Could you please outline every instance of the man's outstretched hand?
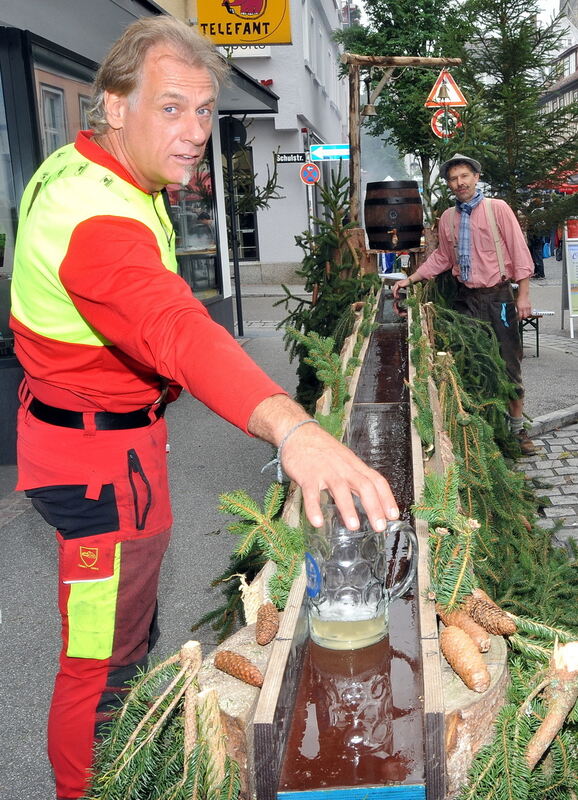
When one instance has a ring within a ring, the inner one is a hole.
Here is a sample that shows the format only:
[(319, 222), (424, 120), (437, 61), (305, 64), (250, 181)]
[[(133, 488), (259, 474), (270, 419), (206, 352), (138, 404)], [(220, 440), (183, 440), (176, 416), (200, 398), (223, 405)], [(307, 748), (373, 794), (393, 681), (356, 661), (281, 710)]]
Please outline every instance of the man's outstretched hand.
[[(358, 496), (374, 530), (383, 531), (388, 521), (399, 518), (399, 511), (388, 482), (377, 472), (369, 467), (348, 448), (316, 424), (305, 424), (294, 430), (288, 437), (283, 445), (281, 459), (284, 472), (301, 487), (305, 511), (308, 519), (314, 527), (319, 527), (324, 523), (320, 503), (320, 492), (326, 490), (331, 494), (347, 527), (352, 530), (360, 527), (352, 495)], [(310, 417), (299, 405), (285, 395), (275, 395), (261, 402), (254, 411), (247, 426), (251, 433), (278, 446), (294, 426)]]

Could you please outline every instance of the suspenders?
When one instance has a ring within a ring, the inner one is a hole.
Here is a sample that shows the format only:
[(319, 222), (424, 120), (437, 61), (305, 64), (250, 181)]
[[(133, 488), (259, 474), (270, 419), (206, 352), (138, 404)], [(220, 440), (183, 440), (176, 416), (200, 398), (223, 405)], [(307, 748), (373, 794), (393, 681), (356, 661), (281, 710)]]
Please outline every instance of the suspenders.
[[(502, 281), (506, 281), (506, 276), (505, 265), (502, 247), (500, 240), (497, 226), (491, 199), (484, 197), (482, 201), (485, 208), (495, 247)], [(456, 209), (455, 206), (450, 209), (449, 231), (450, 241), (453, 246), (456, 257), (457, 264), (457, 242), (454, 235), (455, 229), (455, 221)]]

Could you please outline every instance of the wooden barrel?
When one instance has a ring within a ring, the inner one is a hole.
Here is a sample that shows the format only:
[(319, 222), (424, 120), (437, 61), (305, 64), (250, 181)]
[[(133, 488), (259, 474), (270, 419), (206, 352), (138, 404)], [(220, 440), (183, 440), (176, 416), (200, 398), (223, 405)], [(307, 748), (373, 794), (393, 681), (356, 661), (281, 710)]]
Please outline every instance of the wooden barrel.
[(417, 181), (384, 181), (382, 182), (371, 182), (367, 184), (364, 208), (364, 220), (370, 249), (377, 250), (404, 251), (419, 246), (423, 230), (423, 211)]

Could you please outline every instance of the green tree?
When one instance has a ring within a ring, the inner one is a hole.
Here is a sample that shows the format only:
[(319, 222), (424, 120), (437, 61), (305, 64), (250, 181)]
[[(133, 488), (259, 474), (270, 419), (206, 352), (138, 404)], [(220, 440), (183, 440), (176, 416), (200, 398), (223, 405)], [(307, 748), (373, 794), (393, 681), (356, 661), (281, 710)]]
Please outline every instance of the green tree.
[[(515, 211), (524, 210), (529, 197), (546, 178), (555, 179), (565, 173), (578, 171), (578, 103), (549, 111), (539, 101), (552, 80), (552, 61), (560, 46), (561, 33), (555, 22), (541, 28), (537, 23), (539, 0), (466, 0), (463, 6), (464, 24), (467, 28), (466, 45), (456, 40), (454, 51), (464, 59), (462, 65), (456, 72), (459, 83), (476, 105), (476, 113), (484, 124), (460, 134), (482, 161), (484, 178), (491, 185), (494, 192), (505, 199)], [(453, 141), (459, 149), (460, 136)]]

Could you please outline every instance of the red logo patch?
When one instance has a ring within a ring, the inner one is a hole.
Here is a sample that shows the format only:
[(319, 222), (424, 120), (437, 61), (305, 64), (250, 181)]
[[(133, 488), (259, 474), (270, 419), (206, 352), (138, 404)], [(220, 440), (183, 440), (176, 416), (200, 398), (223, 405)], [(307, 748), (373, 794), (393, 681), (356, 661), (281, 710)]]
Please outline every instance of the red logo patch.
[(94, 570), (100, 569), (96, 566), (98, 559), (99, 551), (99, 547), (91, 547), (79, 546), (79, 556), (82, 563), (77, 566)]

